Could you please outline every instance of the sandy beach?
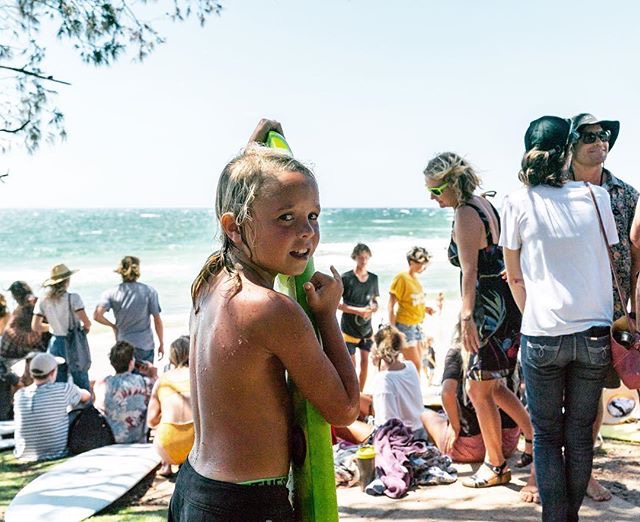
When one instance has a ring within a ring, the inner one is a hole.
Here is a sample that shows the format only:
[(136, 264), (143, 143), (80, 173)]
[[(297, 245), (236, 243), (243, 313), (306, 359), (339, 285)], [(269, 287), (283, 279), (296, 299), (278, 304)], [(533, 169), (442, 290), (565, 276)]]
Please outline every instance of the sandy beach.
[[(535, 521), (540, 519), (541, 510), (539, 505), (525, 503), (520, 500), (519, 491), (526, 481), (529, 468), (523, 470), (511, 467), (513, 476), (511, 483), (505, 486), (478, 490), (469, 489), (461, 486), (461, 479), (473, 473), (477, 465), (456, 465), (459, 472), (457, 482), (447, 486), (421, 487), (411, 491), (402, 499), (395, 500), (384, 497), (372, 497), (360, 491), (359, 487), (337, 488), (340, 520), (366, 522), (384, 519), (412, 521), (462, 520), (473, 521), (499, 520), (504, 521)], [(610, 502), (598, 503), (586, 498), (580, 513), (582, 521), (634, 521), (640, 519), (640, 446), (607, 440), (596, 453), (593, 470), (603, 484), (613, 492), (614, 496)], [(152, 474), (102, 515), (110, 520), (118, 519), (117, 511), (125, 506), (128, 511), (136, 513), (136, 518), (158, 520), (163, 518), (174, 487), (174, 481)], [(437, 365), (432, 387), (427, 387), (426, 378), (421, 375), (424, 404), (438, 403), (444, 357), (449, 347), (452, 330), (457, 318), (460, 300), (447, 299), (441, 313), (426, 318), (424, 325), (425, 332), (434, 338)], [(108, 357), (109, 348), (114, 344), (113, 332), (108, 328), (93, 321), (89, 338), (92, 354), (91, 380), (96, 380), (113, 373)], [(188, 332), (188, 316), (184, 314), (163, 314), (165, 345), (167, 351), (172, 340)], [(380, 310), (373, 318), (375, 326), (386, 321), (385, 300), (383, 296)], [(168, 361), (167, 357), (155, 363), (161, 373)], [(377, 369), (370, 364), (368, 383), (372, 382)], [(434, 296), (428, 296), (429, 305), (434, 300)]]
[[(385, 497), (372, 497), (361, 491), (359, 487), (337, 488), (339, 518), (343, 521), (356, 522), (374, 522), (386, 519), (413, 522), (456, 520), (467, 521), (535, 522), (540, 520), (541, 510), (539, 505), (521, 502), (519, 492), (528, 477), (528, 468), (522, 469), (512, 468), (513, 478), (508, 485), (485, 489), (469, 489), (462, 486), (460, 480), (473, 472), (477, 465), (456, 465), (459, 472), (457, 482), (446, 486), (421, 487), (410, 491), (405, 497), (396, 500)], [(640, 464), (638, 457), (640, 446), (605, 440), (603, 447), (597, 450), (594, 462), (594, 469), (604, 485), (614, 493), (612, 501), (599, 503), (588, 498), (584, 500), (580, 513), (580, 520), (594, 522), (629, 522), (638, 520), (640, 516)], [(163, 520), (166, 516), (166, 508), (174, 488), (174, 480), (151, 475), (114, 506), (95, 518), (109, 520), (118, 520), (117, 510), (124, 506), (140, 520)]]

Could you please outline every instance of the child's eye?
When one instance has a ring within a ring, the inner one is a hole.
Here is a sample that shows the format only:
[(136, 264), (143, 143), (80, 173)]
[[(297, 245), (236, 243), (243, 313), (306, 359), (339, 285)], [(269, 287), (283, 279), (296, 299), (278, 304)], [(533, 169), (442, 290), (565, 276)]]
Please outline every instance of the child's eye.
[(314, 221), (318, 219), (319, 215), (319, 213), (313, 212), (309, 214), (309, 219)]
[(287, 214), (280, 215), (278, 219), (282, 220), (283, 221), (292, 221), (293, 219), (293, 214), (289, 213), (285, 213)]

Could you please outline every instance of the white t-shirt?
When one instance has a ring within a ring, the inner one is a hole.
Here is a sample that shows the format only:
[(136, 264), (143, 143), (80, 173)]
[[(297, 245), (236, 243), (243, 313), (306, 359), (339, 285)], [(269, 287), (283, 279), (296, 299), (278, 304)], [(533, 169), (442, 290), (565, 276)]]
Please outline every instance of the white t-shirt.
[(375, 414), (375, 426), (381, 426), (390, 419), (395, 418), (399, 419), (414, 431), (423, 428), (420, 416), (423, 411), (422, 395), (419, 378), (415, 365), (410, 361), (404, 361), (405, 367), (401, 370), (394, 370), (382, 371), (375, 375), (373, 386), (373, 406)]
[[(520, 250), (520, 260), (526, 291), (526, 301), (521, 330), (523, 334), (533, 336), (543, 335), (556, 336), (580, 332), (596, 325), (608, 325), (612, 323), (613, 310), (612, 281), (609, 259), (594, 205), (587, 187), (581, 182), (571, 181), (559, 188), (547, 186), (523, 187), (510, 194), (505, 200), (502, 208), (500, 245), (511, 250)], [(600, 186), (591, 186), (598, 204), (609, 243), (614, 244), (619, 241), (611, 207), (609, 194)]]
[(38, 299), (34, 308), (34, 314), (44, 316), (47, 320), (54, 335), (59, 336), (66, 336), (72, 321), (69, 314), (69, 298), (71, 303), (71, 307), (75, 312), (84, 309), (84, 305), (79, 295), (75, 293), (66, 293), (58, 299), (53, 299), (48, 296), (43, 296)]

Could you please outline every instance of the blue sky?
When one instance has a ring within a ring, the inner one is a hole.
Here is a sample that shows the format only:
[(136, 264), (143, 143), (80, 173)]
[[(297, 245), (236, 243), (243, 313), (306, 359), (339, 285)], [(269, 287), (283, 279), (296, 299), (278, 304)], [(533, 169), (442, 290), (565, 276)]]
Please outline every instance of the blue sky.
[(421, 171), (435, 153), (449, 149), (464, 155), (476, 166), (484, 180), (484, 188), (498, 190), (498, 200), (518, 186), (516, 175), (523, 150), (523, 135), (529, 121), (544, 114), (570, 115), (586, 111), (604, 119), (620, 119), (622, 131), (606, 165), (624, 180), (640, 187), (634, 154), (640, 135), (638, 50), (640, 35), (637, 26), (640, 10), (636, 2), (554, 1), (413, 1), (341, 0), (307, 1), (281, 0), (223, 0), (224, 12), (200, 28), (194, 20), (181, 24), (157, 23), (168, 41), (140, 65), (125, 58), (107, 70), (86, 66), (70, 50), (54, 43), (50, 50), (49, 72), (74, 85), (60, 88), (58, 105), (65, 113), (69, 140), (42, 148), (33, 157), (16, 150), (0, 158), (0, 169), (11, 176), (0, 188), (0, 205), (8, 207), (211, 207), (217, 178), (224, 165), (243, 145), (260, 116), (280, 119), (296, 156), (314, 166), (320, 185), (322, 204), (327, 207), (418, 207), (428, 204)]

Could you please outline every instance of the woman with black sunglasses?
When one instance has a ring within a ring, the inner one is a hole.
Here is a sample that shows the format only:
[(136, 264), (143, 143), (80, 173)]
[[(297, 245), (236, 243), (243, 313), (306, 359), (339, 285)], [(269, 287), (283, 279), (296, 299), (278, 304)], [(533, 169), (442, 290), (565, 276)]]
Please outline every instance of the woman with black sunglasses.
[[(495, 393), (502, 385), (502, 378), (512, 374), (515, 369), (519, 344), (521, 315), (502, 276), (504, 269), (502, 250), (498, 245), (500, 226), (498, 213), (484, 195), (474, 195), (475, 190), (480, 186), (481, 180), (467, 161), (455, 153), (447, 152), (438, 155), (431, 160), (424, 171), (426, 186), (432, 198), (442, 207), (450, 207), (455, 209), (452, 237), (449, 247), (449, 262), (461, 268), (461, 291), (462, 303), (459, 326), (462, 340), (466, 374), (469, 382), (468, 394), (476, 411), (486, 452), (485, 462), (474, 475), (462, 482), (466, 487), (481, 488), (509, 483), (511, 476), (502, 450), (501, 423), (498, 407), (502, 408), (520, 427), (529, 423), (526, 411), (516, 396), (510, 390), (507, 394)], [(531, 462), (531, 441), (527, 440), (522, 462), (525, 466)]]

